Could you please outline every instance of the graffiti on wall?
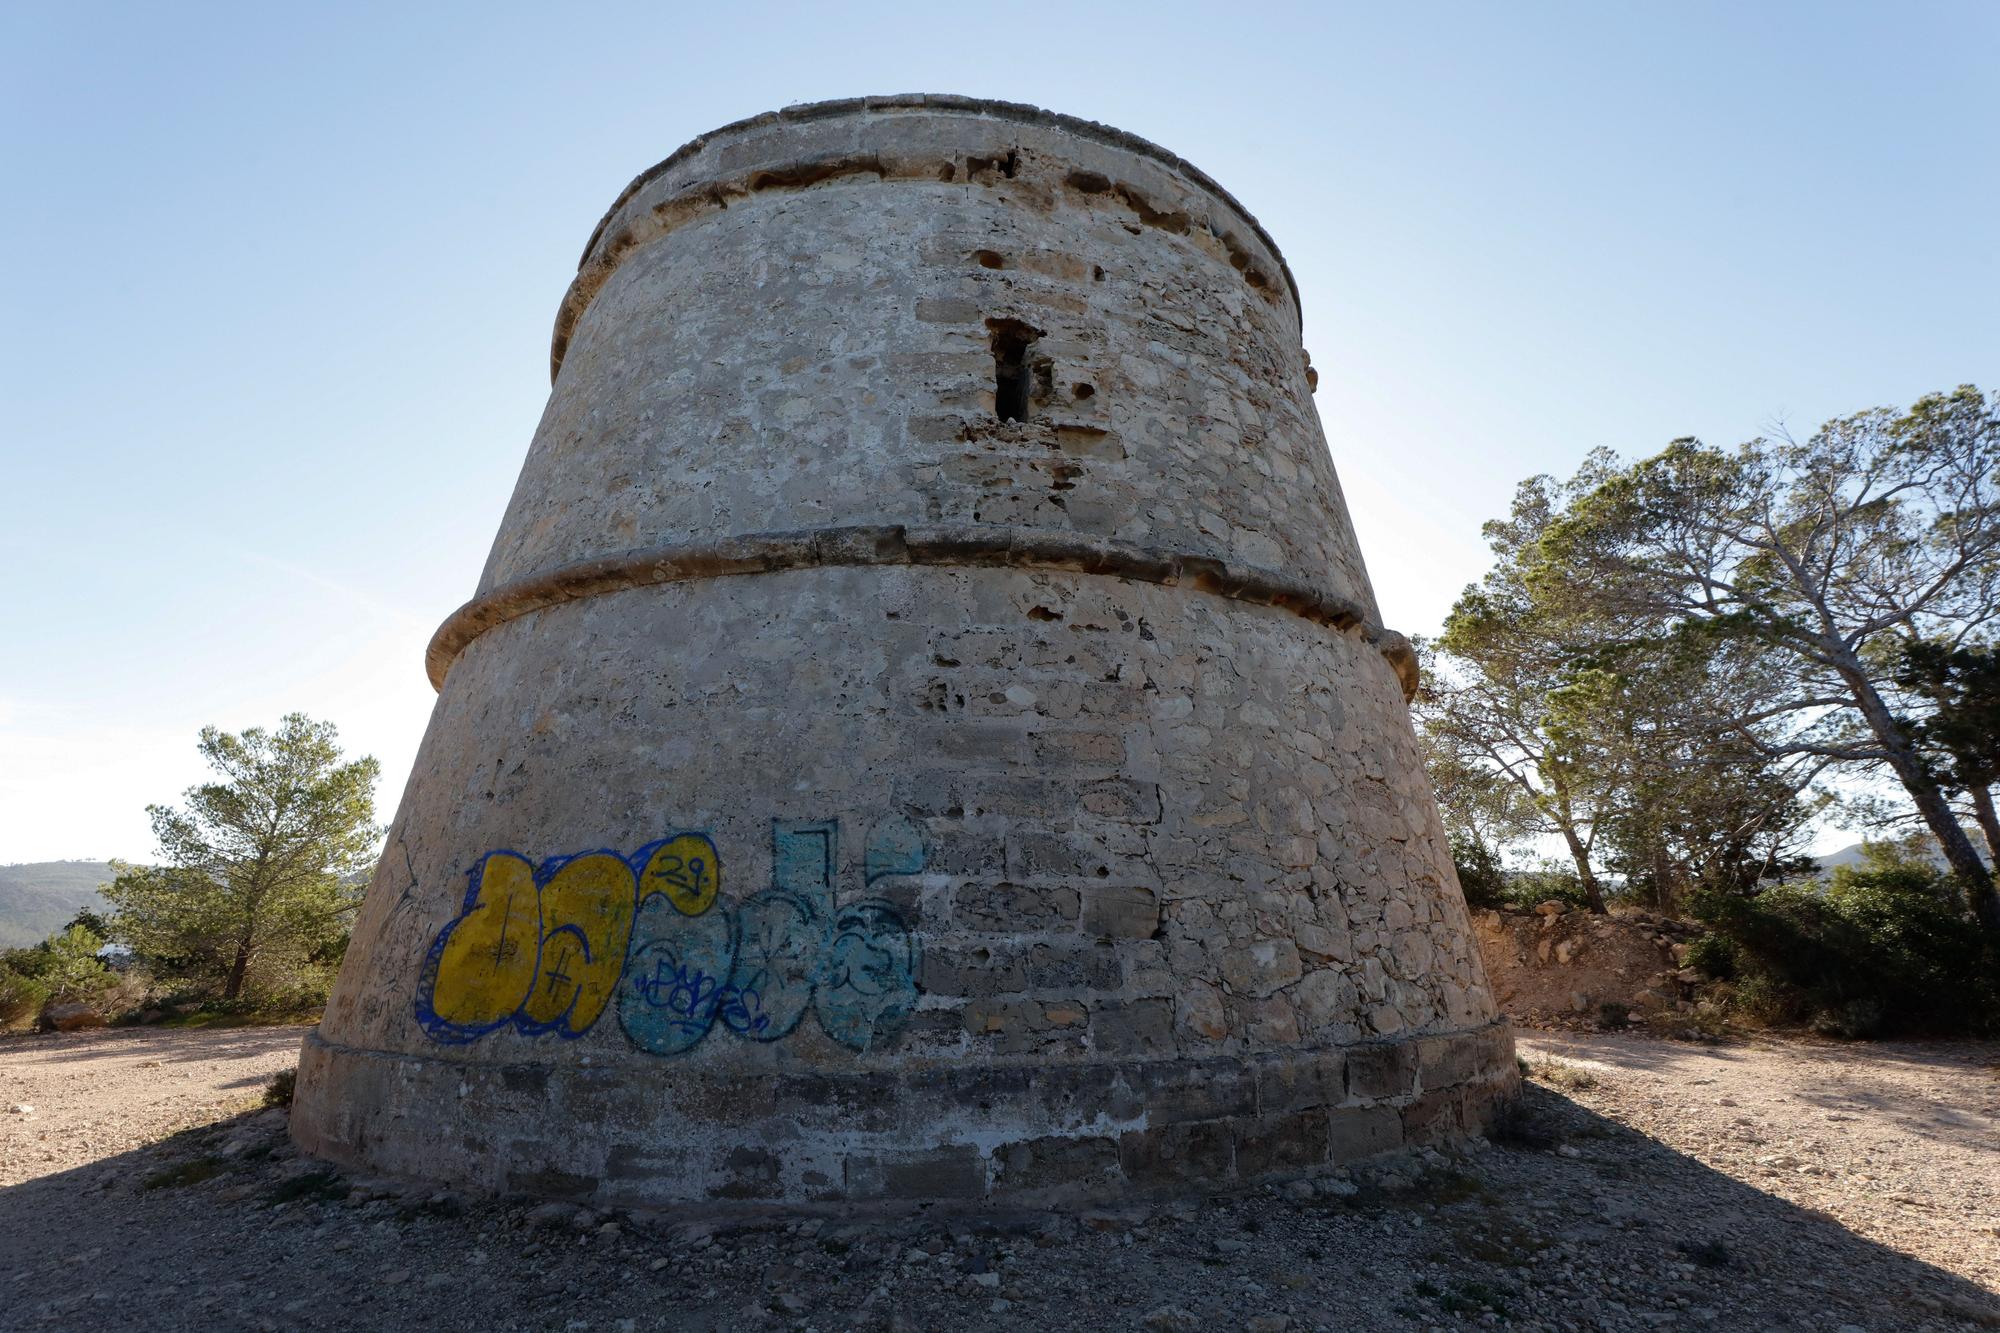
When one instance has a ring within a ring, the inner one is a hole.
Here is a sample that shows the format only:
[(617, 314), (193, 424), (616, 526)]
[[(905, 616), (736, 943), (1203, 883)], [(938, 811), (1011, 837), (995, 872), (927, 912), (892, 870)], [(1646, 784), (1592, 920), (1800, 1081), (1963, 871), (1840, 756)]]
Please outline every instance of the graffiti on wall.
[(420, 971), (416, 1003), (417, 1022), (434, 1041), (465, 1044), (510, 1024), (522, 1034), (576, 1038), (591, 1030), (609, 1007), (630, 1044), (657, 1055), (690, 1051), (719, 1026), (738, 1038), (771, 1043), (794, 1033), (810, 1011), (828, 1037), (861, 1052), (895, 1036), (917, 1004), (918, 947), (898, 907), (874, 893), (880, 879), (921, 873), (927, 861), (922, 831), (898, 818), (871, 829), (861, 857), (865, 896), (839, 902), (835, 885), (840, 829), (838, 820), (772, 822), (772, 884), (736, 903), (723, 900), (724, 861), (708, 833), (680, 832), (626, 855), (603, 849), (534, 862), (515, 850), (490, 851), (471, 867), (461, 911), (431, 942)]

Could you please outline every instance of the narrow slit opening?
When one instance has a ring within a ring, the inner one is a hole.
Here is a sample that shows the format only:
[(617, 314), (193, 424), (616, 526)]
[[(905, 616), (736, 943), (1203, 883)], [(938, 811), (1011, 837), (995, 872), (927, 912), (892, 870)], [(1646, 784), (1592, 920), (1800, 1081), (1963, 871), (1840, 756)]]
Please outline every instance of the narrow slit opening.
[(999, 421), (1028, 421), (1034, 386), (1034, 372), (1028, 355), (1039, 332), (1015, 320), (989, 320), (995, 366), (995, 411)]

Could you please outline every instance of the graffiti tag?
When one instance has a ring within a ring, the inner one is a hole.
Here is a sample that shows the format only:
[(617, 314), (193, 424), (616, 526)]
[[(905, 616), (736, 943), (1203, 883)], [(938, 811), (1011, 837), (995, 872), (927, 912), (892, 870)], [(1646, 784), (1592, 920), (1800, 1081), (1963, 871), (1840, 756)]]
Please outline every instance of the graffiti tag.
[[(657, 1055), (675, 1055), (697, 1046), (718, 1023), (740, 1038), (768, 1043), (792, 1035), (810, 1011), (830, 1038), (862, 1052), (894, 1037), (917, 1005), (918, 946), (897, 906), (876, 896), (836, 903), (839, 821), (772, 822), (772, 885), (734, 905), (722, 901), (723, 861), (707, 833), (682, 831), (629, 855), (599, 850), (535, 863), (514, 850), (493, 851), (473, 865), (459, 914), (432, 941), (420, 970), (415, 1017), (433, 1041), (472, 1042), (510, 1023), (523, 1035), (582, 1036), (615, 1001), (620, 1027), (631, 1045)], [(897, 818), (872, 829), (863, 856), (863, 882), (921, 873), (927, 859), (921, 829)]]

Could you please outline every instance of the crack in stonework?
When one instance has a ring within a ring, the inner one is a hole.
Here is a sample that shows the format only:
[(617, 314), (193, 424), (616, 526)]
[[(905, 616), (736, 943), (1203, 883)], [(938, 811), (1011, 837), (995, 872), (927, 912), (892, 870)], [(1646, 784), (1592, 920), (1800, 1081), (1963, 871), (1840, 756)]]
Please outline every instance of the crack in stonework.
[(994, 525), (865, 525), (801, 531), (750, 534), (714, 542), (659, 546), (571, 564), (503, 584), (471, 599), (448, 617), (432, 637), (426, 653), (426, 671), (435, 688), (441, 689), (450, 667), (474, 638), (532, 611), (627, 589), (713, 578), (829, 567), (933, 566), (1002, 568), (1090, 574), (1193, 590), (1251, 604), (1278, 607), (1337, 631), (1353, 631), (1380, 651), (1396, 673), (1406, 702), (1414, 698), (1418, 683), (1417, 659), (1406, 637), (1369, 619), (1359, 604), (1273, 570), (1101, 539)]

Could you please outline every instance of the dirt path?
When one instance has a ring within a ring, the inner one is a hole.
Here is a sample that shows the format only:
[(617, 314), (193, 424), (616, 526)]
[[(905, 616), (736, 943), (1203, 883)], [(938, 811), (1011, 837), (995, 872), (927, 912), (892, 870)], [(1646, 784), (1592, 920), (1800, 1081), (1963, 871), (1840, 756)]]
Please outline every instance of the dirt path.
[(1843, 1043), (1758, 1039), (1707, 1047), (1640, 1037), (1523, 1033), (1518, 1048), (1528, 1060), (1555, 1059), (1554, 1083), (1578, 1103), (1642, 1132), (1719, 1171), (1803, 1208), (1823, 1211), (1857, 1234), (2000, 1291), (2000, 1048), (1990, 1043)]
[(0, 1037), (0, 1186), (13, 1185), (136, 1148), (196, 1124), (208, 1123), (256, 1103), (273, 1072), (295, 1066), (305, 1027), (261, 1027), (193, 1030), (109, 1029), (43, 1036)]
[(1709, 1049), (1632, 1038), (1535, 1035), (1522, 1041), (1539, 1074), (1504, 1141), (1466, 1154), (1409, 1153), (1318, 1182), (1079, 1214), (925, 1214), (894, 1221), (841, 1217), (704, 1218), (694, 1211), (594, 1214), (568, 1206), (474, 1200), (419, 1184), (352, 1177), (292, 1152), (281, 1111), (240, 1111), (297, 1049), (298, 1029), (163, 1032), (158, 1029), (0, 1042), (0, 1160), (10, 1184), (0, 1190), (0, 1329), (238, 1330), (479, 1328), (617, 1333), (647, 1329), (1077, 1330), (1185, 1333), (1492, 1328), (1593, 1331), (1782, 1329), (1834, 1333), (2000, 1328), (1995, 1282), (1993, 1097), (2000, 1048), (1743, 1044)]

